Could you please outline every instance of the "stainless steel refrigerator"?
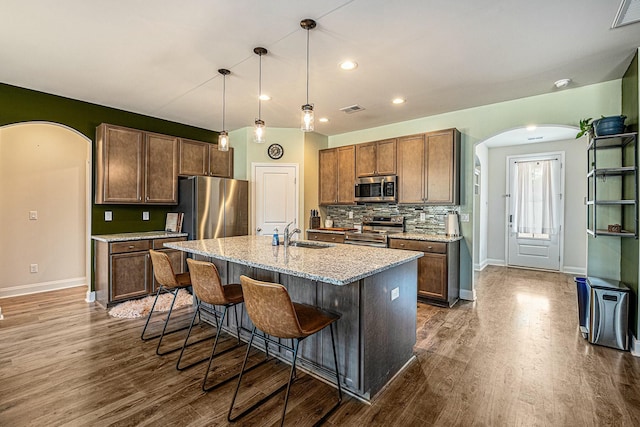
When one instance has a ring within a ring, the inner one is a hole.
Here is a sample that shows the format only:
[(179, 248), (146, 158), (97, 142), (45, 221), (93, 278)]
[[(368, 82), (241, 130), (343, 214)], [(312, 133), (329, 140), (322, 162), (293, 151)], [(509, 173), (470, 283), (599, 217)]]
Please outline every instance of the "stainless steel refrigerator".
[(180, 179), (179, 184), (179, 199), (178, 212), (184, 212), (182, 231), (188, 233), (190, 240), (216, 238), (244, 235), (248, 235), (248, 181), (211, 177), (194, 176)]

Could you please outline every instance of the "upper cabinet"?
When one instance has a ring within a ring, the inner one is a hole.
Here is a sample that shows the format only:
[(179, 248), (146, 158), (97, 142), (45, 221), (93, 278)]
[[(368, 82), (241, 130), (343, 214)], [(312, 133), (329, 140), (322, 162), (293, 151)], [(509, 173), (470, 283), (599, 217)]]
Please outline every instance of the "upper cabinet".
[(456, 128), (398, 138), (398, 169), (399, 203), (418, 204), (422, 203), (444, 205), (459, 205), (460, 133)]
[(178, 142), (177, 138), (163, 135), (148, 133), (139, 130), (106, 124), (102, 124), (97, 128), (96, 153), (96, 204), (177, 204), (177, 174)]
[(345, 204), (354, 204), (355, 170), (355, 158), (356, 146), (352, 145), (319, 151), (319, 205)]
[(233, 178), (233, 147), (226, 151), (219, 151), (217, 145), (204, 142), (185, 139), (181, 138), (179, 144), (179, 175), (186, 176), (215, 176), (229, 178)]
[(394, 138), (385, 140), (366, 143), (356, 145), (356, 173), (357, 177), (362, 177), (382, 175), (396, 175), (396, 149), (397, 139)]

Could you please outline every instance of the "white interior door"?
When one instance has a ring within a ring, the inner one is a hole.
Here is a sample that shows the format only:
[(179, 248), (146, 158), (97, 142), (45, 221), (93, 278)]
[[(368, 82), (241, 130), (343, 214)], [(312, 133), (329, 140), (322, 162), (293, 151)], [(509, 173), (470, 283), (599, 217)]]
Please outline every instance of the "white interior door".
[(285, 164), (275, 166), (271, 164), (253, 164), (252, 168), (254, 196), (254, 218), (253, 222), (256, 235), (271, 235), (277, 226), (278, 233), (282, 235), (285, 226), (293, 220), (298, 225), (298, 164)]
[(508, 157), (508, 198), (507, 227), (508, 265), (560, 271), (560, 250), (562, 245), (563, 213), (563, 177), (562, 173), (563, 153), (556, 153), (549, 155), (535, 155), (523, 157)]

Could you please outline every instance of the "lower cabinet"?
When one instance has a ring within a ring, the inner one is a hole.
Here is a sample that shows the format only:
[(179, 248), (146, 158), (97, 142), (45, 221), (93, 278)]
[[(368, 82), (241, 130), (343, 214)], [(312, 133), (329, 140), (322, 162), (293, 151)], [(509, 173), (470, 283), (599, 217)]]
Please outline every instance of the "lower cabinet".
[(424, 256), (418, 259), (418, 284), (417, 296), (425, 301), (439, 305), (453, 306), (459, 297), (459, 252), (460, 242), (438, 242), (391, 238), (390, 243), (390, 248), (411, 250), (424, 252)]
[(344, 243), (345, 238), (344, 233), (330, 233), (307, 231), (307, 240), (316, 241), (328, 242), (333, 243)]
[(122, 301), (145, 296), (156, 291), (158, 286), (153, 276), (152, 267), (149, 252), (149, 248), (167, 252), (170, 258), (175, 272), (180, 273), (185, 271), (185, 257), (184, 252), (176, 250), (163, 248), (165, 242), (179, 241), (186, 240), (186, 237), (173, 238), (147, 239), (114, 242), (94, 241), (94, 264), (96, 301), (106, 307)]

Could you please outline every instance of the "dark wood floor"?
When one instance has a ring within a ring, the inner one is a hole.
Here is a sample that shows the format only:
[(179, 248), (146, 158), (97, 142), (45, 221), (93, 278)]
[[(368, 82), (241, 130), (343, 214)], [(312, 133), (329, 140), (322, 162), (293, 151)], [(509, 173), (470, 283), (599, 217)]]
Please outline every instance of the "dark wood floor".
[[(575, 287), (571, 276), (489, 266), (479, 277), (477, 303), (461, 302), (451, 310), (418, 304), (418, 340), (415, 350), (416, 360), (391, 383), (369, 406), (349, 397), (327, 421), (327, 425), (363, 426), (368, 425), (393, 426), (499, 426), (534, 425), (563, 426), (640, 425), (640, 359), (626, 352), (588, 344), (578, 333)], [(144, 319), (122, 320), (110, 318), (101, 307), (83, 302), (84, 287), (55, 292), (0, 300), (5, 319), (0, 322), (0, 426), (81, 426), (182, 425), (197, 426), (226, 425), (226, 413), (235, 381), (206, 394), (200, 390), (203, 365), (181, 372), (175, 371), (176, 354), (160, 357), (154, 355), (154, 342), (140, 342), (139, 335)], [(334, 389), (303, 374), (293, 388), (286, 425), (311, 425), (322, 410), (333, 404)], [(287, 375), (286, 366), (267, 364), (253, 372), (239, 401), (245, 403), (274, 387)], [(282, 399), (278, 397), (235, 425), (272, 425), (278, 421)], [(220, 378), (232, 371), (243, 356), (243, 348), (220, 358)], [(208, 344), (199, 351), (202, 356), (210, 350)]]

